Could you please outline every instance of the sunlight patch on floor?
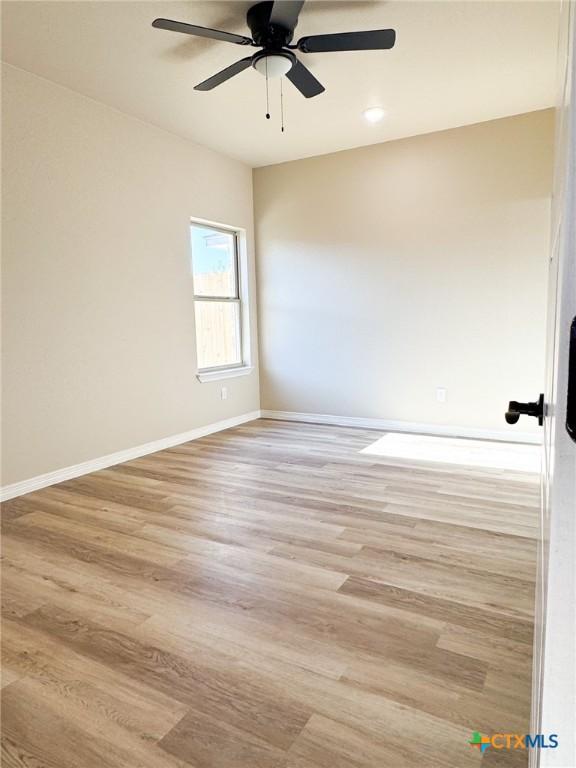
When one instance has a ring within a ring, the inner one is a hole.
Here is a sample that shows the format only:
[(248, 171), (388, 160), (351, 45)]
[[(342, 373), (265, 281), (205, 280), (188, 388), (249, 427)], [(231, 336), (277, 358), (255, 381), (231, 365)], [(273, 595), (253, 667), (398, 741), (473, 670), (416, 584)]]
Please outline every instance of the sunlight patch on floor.
[(387, 433), (361, 451), (361, 453), (385, 457), (434, 462), (539, 473), (541, 464), (541, 446), (535, 445), (499, 442), (397, 433)]

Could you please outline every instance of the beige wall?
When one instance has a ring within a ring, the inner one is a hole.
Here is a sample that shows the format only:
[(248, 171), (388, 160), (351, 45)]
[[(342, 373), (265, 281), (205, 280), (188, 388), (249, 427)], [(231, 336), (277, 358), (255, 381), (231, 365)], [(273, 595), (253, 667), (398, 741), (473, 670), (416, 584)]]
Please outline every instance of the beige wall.
[[(548, 216), (553, 137), (552, 112), (544, 112), (255, 170), (261, 322), (263, 408), (503, 429), (502, 413), (508, 398), (532, 398), (541, 390)], [(3, 67), (3, 485), (245, 413), (259, 408), (258, 373), (226, 381), (228, 400), (220, 400), (220, 382), (197, 382), (188, 225), (191, 216), (246, 228), (249, 256), (253, 256), (251, 174), (247, 167), (13, 67)], [(436, 403), (435, 387), (448, 387), (448, 402)]]
[[(386, 419), (441, 425), (515, 431), (504, 423), (503, 415), (508, 399), (533, 399), (542, 391), (550, 193), (553, 162), (553, 114), (550, 110), (259, 169), (254, 172), (260, 339), (262, 407), (267, 409)], [(436, 402), (436, 387), (447, 387), (447, 402)], [(525, 419), (515, 429), (538, 430), (534, 421)]]
[(228, 401), (220, 400), (220, 382), (200, 384), (196, 379), (195, 342), (188, 232), (190, 216), (246, 228), (252, 257), (252, 197), (250, 168), (7, 65), (3, 82), (4, 214), (3, 243), (3, 485), (258, 409), (258, 373), (227, 381)]

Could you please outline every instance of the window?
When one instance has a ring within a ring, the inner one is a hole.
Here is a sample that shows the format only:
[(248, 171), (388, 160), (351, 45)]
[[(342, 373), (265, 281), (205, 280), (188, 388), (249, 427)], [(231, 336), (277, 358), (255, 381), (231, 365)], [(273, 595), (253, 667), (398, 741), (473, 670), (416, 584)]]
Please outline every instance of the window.
[(191, 226), (192, 259), (198, 368), (199, 372), (220, 371), (226, 369), (241, 367), (243, 363), (242, 314), (242, 300), (240, 290), (238, 232), (194, 223)]

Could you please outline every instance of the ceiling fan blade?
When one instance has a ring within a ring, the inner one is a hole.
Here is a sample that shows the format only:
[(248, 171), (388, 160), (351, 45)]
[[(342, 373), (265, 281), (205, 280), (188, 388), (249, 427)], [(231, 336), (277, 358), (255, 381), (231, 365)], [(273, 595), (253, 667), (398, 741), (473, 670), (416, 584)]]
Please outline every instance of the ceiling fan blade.
[(325, 90), (324, 86), (319, 82), (308, 68), (303, 65), (300, 61), (296, 60), (293, 66), (288, 72), (286, 76), (299, 91), (307, 98), (318, 95)]
[(232, 33), (194, 25), (182, 22), (162, 18), (158, 18), (153, 21), (152, 26), (156, 28), (183, 33), (206, 38), (243, 45), (251, 45), (252, 41), (250, 38)]
[(365, 31), (308, 36), (300, 39), (297, 44), (298, 50), (305, 53), (346, 51), (390, 49), (395, 45), (396, 33), (393, 29), (382, 30)]
[(294, 30), (298, 22), (299, 14), (304, 4), (304, 0), (274, 0), (270, 16), (269, 22), (289, 30)]
[(195, 86), (193, 90), (206, 91), (211, 90), (247, 68), (252, 64), (252, 57), (247, 57), (236, 62), (204, 81)]

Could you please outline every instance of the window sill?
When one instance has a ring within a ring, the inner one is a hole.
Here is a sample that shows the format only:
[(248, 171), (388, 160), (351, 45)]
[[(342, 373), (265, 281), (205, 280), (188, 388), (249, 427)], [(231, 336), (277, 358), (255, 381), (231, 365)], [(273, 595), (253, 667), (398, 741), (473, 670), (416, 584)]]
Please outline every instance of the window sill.
[(197, 375), (198, 380), (202, 383), (249, 375), (253, 370), (253, 366), (242, 366), (231, 368), (211, 371), (199, 372)]

